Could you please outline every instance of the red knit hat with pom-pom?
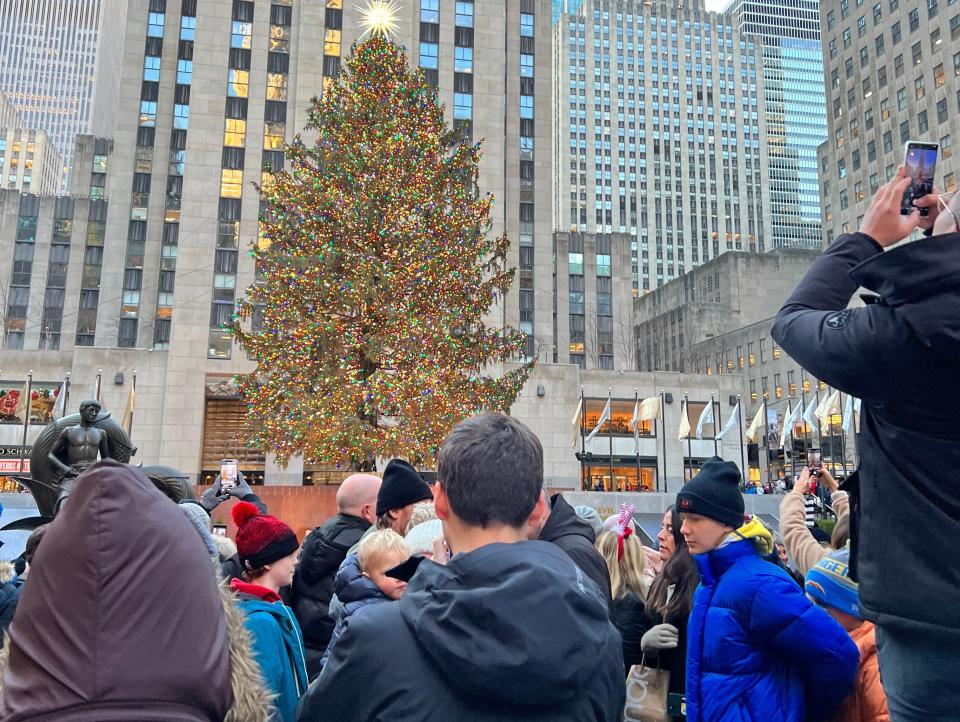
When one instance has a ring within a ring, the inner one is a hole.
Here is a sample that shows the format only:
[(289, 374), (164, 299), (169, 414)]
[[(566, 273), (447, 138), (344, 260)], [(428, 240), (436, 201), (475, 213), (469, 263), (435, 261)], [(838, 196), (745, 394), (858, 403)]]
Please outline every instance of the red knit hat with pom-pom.
[(273, 516), (261, 513), (257, 506), (248, 502), (240, 501), (232, 508), (232, 517), (238, 528), (235, 541), (241, 563), (252, 569), (258, 569), (277, 561), (295, 552), (299, 545), (297, 538), (293, 530), (285, 523)]

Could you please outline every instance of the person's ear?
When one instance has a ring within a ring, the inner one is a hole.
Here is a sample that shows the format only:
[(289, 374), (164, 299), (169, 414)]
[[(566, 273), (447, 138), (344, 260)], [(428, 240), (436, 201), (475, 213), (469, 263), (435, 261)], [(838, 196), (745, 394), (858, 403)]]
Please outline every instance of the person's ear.
[(527, 525), (532, 529), (537, 529), (541, 524), (543, 522), (547, 512), (546, 508), (545, 497), (546, 492), (545, 491), (539, 494), (534, 508), (528, 518)]
[(450, 515), (449, 499), (442, 484), (439, 481), (434, 484), (434, 505), (437, 518), (444, 522), (450, 519)]

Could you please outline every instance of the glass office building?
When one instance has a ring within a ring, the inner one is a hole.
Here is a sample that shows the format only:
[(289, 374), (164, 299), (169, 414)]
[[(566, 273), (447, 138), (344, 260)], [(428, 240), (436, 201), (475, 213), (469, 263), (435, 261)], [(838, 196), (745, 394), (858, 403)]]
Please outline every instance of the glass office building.
[(819, 247), (822, 242), (817, 160), (817, 148), (827, 137), (826, 105), (819, 19), (819, 0), (733, 0), (727, 9), (742, 33), (756, 35), (761, 39), (763, 58), (763, 90), (767, 116), (766, 142), (770, 161), (771, 247)]

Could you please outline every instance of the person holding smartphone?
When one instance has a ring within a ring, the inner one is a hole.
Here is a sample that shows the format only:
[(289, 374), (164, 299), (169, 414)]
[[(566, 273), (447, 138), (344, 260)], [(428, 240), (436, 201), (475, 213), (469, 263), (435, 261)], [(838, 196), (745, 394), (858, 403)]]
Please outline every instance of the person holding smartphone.
[[(880, 666), (893, 720), (956, 719), (960, 699), (960, 562), (955, 554), (960, 531), (960, 428), (955, 417), (960, 391), (960, 224), (960, 197), (936, 191), (910, 201), (915, 210), (902, 214), (902, 201), (915, 182), (901, 166), (892, 180), (879, 189), (857, 232), (840, 236), (819, 258), (778, 313), (772, 328), (773, 339), (812, 376), (862, 400), (859, 472), (843, 483), (851, 492), (851, 578), (859, 582), (862, 616), (876, 624)], [(862, 308), (847, 308), (860, 285), (880, 295)], [(899, 244), (919, 228), (928, 238)]]

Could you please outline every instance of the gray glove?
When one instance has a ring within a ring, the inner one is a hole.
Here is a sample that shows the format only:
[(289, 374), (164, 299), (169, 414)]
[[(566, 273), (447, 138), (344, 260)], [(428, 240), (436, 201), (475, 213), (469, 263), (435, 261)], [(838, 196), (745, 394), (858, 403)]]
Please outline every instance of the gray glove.
[(234, 487), (227, 492), (226, 497), (233, 496), (241, 500), (243, 497), (252, 493), (252, 489), (245, 480), (241, 472), (238, 471), (238, 478)]
[(648, 630), (643, 636), (641, 640), (641, 648), (644, 653), (654, 652), (659, 650), (677, 648), (679, 639), (679, 633), (677, 628), (670, 624), (664, 623), (655, 626)]
[(219, 505), (230, 497), (230, 493), (223, 493), (221, 490), (221, 479), (219, 473), (216, 477), (213, 485), (200, 496), (199, 504), (210, 514)]

